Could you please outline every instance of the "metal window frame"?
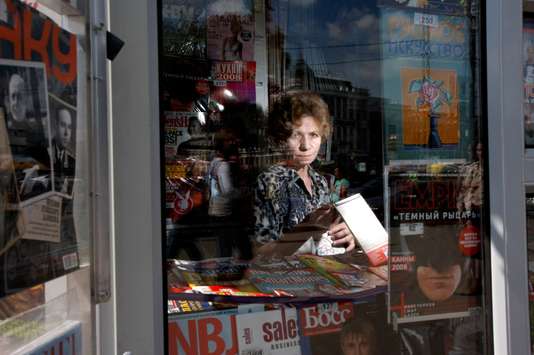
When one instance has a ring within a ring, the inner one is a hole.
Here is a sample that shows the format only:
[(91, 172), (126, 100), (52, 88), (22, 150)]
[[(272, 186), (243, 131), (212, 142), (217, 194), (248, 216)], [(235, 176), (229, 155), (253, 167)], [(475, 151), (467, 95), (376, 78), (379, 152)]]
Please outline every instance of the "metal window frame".
[(486, 4), (486, 57), (488, 141), (489, 193), (490, 207), (492, 310), (491, 320), (493, 331), (493, 354), (530, 354), (526, 240), (524, 125), (522, 111), (523, 92), (522, 87), (522, 0), (488, 0)]
[(106, 305), (107, 313), (100, 312), (102, 325), (108, 320), (115, 323), (113, 340), (106, 339), (106, 334), (102, 334), (101, 344), (108, 346), (101, 349), (101, 354), (164, 354), (164, 332), (162, 272), (163, 268), (161, 231), (160, 164), (158, 77), (157, 2), (153, 0), (104, 0), (108, 3), (109, 19), (109, 30), (124, 41), (125, 45), (110, 66), (110, 100), (112, 176), (113, 202), (112, 214), (113, 244), (112, 248), (114, 285), (112, 305)]

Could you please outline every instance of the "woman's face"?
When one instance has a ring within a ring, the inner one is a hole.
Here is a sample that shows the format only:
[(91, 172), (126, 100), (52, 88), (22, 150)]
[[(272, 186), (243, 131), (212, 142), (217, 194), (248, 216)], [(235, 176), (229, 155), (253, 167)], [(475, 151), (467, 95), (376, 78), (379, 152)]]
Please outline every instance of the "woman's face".
[(437, 302), (446, 300), (452, 296), (459, 284), (461, 279), (461, 268), (459, 264), (454, 264), (444, 271), (440, 272), (429, 266), (421, 266), (417, 267), (417, 279), (419, 287), (425, 296), (432, 301), (436, 301)]
[(312, 163), (316, 158), (320, 148), (322, 139), (321, 136), (321, 131), (315, 119), (310, 116), (303, 116), (299, 122), (293, 126), (292, 134), (287, 141), (289, 151), (292, 157), (293, 162), (296, 166), (298, 168), (306, 166)]

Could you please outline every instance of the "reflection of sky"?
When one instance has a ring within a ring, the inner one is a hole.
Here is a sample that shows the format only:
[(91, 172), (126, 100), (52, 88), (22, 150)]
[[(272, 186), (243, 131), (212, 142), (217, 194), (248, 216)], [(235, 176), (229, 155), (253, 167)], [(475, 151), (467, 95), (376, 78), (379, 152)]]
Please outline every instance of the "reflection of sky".
[(289, 6), (287, 10), (287, 23), (279, 24), (281, 28), (287, 28), (287, 49), (293, 61), (302, 56), (317, 75), (327, 75), (334, 78), (350, 80), (354, 86), (369, 89), (373, 94), (378, 95), (380, 87), (380, 55), (378, 14), (379, 10), (376, 5), (376, 0), (361, 0), (357, 2), (345, 0), (289, 0)]

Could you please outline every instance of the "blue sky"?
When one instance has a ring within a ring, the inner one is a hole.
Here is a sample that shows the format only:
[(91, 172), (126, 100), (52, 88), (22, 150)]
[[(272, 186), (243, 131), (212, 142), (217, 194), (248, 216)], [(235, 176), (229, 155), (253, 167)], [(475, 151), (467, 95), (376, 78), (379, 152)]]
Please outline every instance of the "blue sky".
[(341, 0), (289, 0), (288, 19), (287, 24), (288, 50), (292, 57), (298, 57), (301, 52), (308, 64), (318, 71), (327, 70), (331, 76), (350, 80), (354, 86), (370, 89), (374, 95), (378, 95), (380, 87), (380, 64), (378, 60), (380, 51), (379, 43), (380, 39), (378, 22), (379, 16), (379, 10), (376, 5), (376, 0), (345, 1)]

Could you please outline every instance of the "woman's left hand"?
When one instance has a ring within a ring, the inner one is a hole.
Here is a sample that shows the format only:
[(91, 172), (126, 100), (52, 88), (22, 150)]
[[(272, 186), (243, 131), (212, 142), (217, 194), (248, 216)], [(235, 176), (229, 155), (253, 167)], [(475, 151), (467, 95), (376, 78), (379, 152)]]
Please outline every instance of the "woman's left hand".
[(355, 247), (355, 239), (353, 235), (350, 231), (346, 224), (343, 222), (341, 223), (335, 223), (331, 225), (328, 232), (333, 242), (333, 246), (338, 247), (344, 246), (347, 252), (353, 250)]

